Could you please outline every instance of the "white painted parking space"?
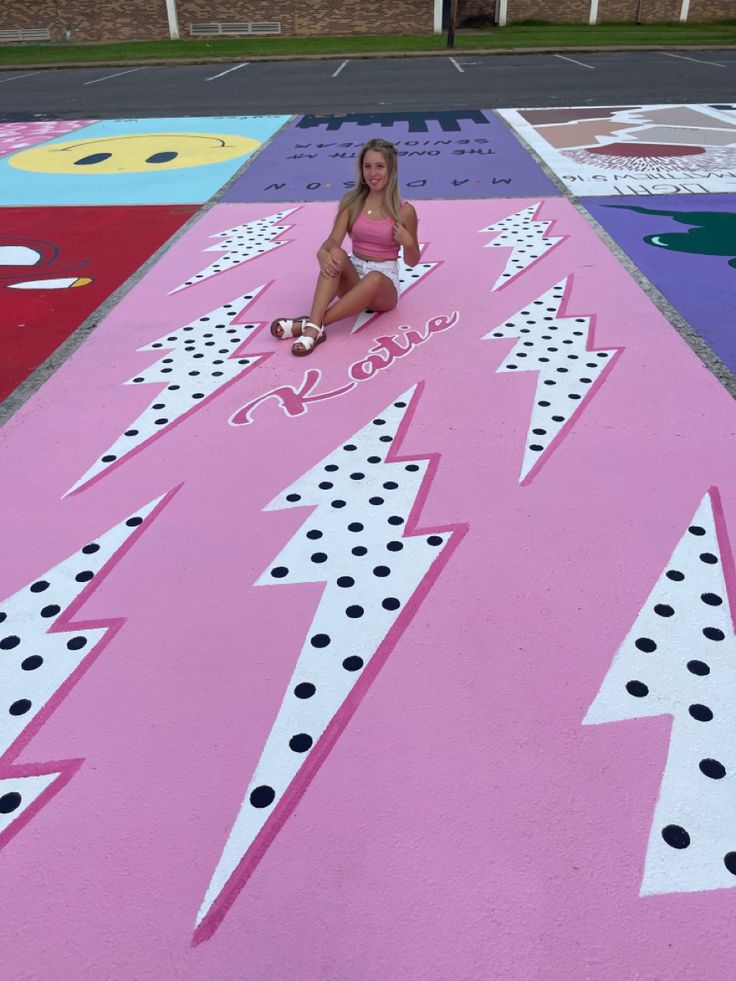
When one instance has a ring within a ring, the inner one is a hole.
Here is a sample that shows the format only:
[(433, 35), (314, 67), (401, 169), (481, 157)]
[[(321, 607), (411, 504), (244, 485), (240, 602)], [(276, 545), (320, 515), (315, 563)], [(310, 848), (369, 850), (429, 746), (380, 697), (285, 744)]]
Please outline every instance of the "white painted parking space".
[(573, 58), (555, 53), (554, 57), (573, 63), (577, 65), (588, 69), (595, 70), (595, 66), (587, 64)]
[(720, 68), (724, 68), (728, 67), (727, 65), (694, 57), (682, 55), (671, 52), (661, 52), (666, 56), (679, 59)]
[(119, 72), (82, 83), (85, 85), (89, 85), (104, 81), (124, 75), (143, 70), (145, 69), (142, 67), (138, 67)]
[(464, 67), (461, 67), (454, 57), (450, 57), (449, 61), (450, 60), (457, 70), (459, 72), (463, 74), (465, 70)]
[(20, 79), (29, 77), (39, 73), (35, 71), (16, 76), (5, 78), (0, 79), (0, 84), (16, 81)]
[(245, 62), (234, 66), (219, 73), (206, 78), (205, 81), (209, 82), (220, 78), (231, 73), (247, 66), (249, 63)]
[(346, 66), (348, 64), (348, 60), (344, 60), (338, 68), (332, 75), (333, 78), (337, 77)]

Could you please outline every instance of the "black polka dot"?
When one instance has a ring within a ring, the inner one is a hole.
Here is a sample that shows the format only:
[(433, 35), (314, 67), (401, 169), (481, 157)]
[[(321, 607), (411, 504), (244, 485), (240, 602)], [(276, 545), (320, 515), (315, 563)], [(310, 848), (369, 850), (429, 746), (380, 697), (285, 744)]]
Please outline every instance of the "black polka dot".
[(657, 645), (655, 641), (646, 637), (641, 637), (636, 639), (635, 646), (640, 650), (647, 653), (652, 653), (657, 649)]
[(82, 548), (81, 551), (85, 554), (93, 554), (98, 551), (99, 551), (100, 547), (98, 543), (90, 543)]
[(386, 597), (382, 602), (382, 607), (387, 610), (392, 611), (397, 609), (401, 606), (400, 600), (394, 597)]
[(17, 792), (13, 791), (3, 794), (0, 798), (0, 814), (6, 814), (11, 813), (20, 806), (22, 799), (21, 795)]
[(367, 548), (364, 546), (357, 546), (351, 549), (351, 553), (356, 556), (362, 556), (367, 554)]
[(335, 472), (339, 470), (339, 466), (335, 464), (327, 464), (329, 465), (325, 465), (324, 470), (327, 472)]
[(29, 588), (31, 592), (36, 593), (42, 592), (46, 590), (49, 586), (48, 581), (42, 580), (33, 583)]
[(698, 721), (707, 722), (713, 720), (713, 713), (710, 708), (702, 704), (696, 703), (690, 705), (688, 710), (691, 717)]
[(112, 454), (108, 454), (101, 457), (101, 462), (108, 463), (114, 462), (117, 458), (117, 456)]
[(717, 556), (712, 553), (706, 552), (701, 553), (699, 557), (701, 561), (707, 564), (717, 564), (718, 560)]
[(26, 699), (20, 699), (10, 704), (9, 713), (14, 716), (19, 716), (24, 714), (30, 710), (32, 704), (30, 700)]
[(400, 525), (404, 523), (404, 518), (400, 516), (396, 515), (391, 515), (387, 520), (389, 524), (394, 525)]
[(364, 525), (359, 522), (351, 522), (348, 526), (348, 530), (355, 533), (360, 532), (364, 530)]
[(313, 744), (313, 740), (311, 736), (305, 733), (298, 733), (291, 737), (289, 741), (289, 746), (291, 750), (298, 753), (302, 753), (308, 751)]
[(87, 639), (82, 636), (77, 636), (69, 640), (66, 645), (67, 649), (74, 651), (79, 650), (85, 647), (87, 643)]
[(345, 444), (343, 447), (344, 450), (349, 451), (354, 451), (358, 448), (353, 444)]
[(387, 550), (394, 552), (397, 552), (403, 550), (404, 546), (401, 541), (389, 541), (386, 546)]
[(288, 575), (289, 571), (287, 567), (283, 566), (279, 566), (271, 569), (270, 574), (273, 578), (282, 578)]
[(692, 673), (699, 676), (707, 676), (710, 672), (710, 667), (704, 662), (700, 660), (695, 659), (688, 661), (687, 666), (688, 670)]
[(342, 665), (345, 670), (352, 672), (360, 670), (363, 666), (364, 662), (361, 657), (353, 655), (348, 657), (343, 660)]
[(331, 502), (331, 507), (338, 509), (345, 507), (346, 503), (345, 501), (340, 499), (336, 499)]
[(720, 761), (710, 758), (705, 758), (700, 761), (699, 766), (700, 771), (706, 776), (712, 779), (717, 780), (722, 779), (726, 774), (726, 768)]
[(49, 604), (42, 609), (40, 615), (45, 618), (49, 618), (58, 615), (61, 609), (59, 605), (55, 604)]
[(138, 526), (143, 523), (143, 519), (139, 516), (133, 516), (126, 520), (125, 524), (129, 527), (134, 527)]
[(695, 536), (704, 536), (706, 533), (705, 529), (700, 526), (694, 525), (688, 527), (688, 532)]
[(674, 609), (670, 605), (666, 604), (656, 604), (654, 608), (654, 612), (658, 615), (666, 618), (670, 617), (674, 615)]
[(398, 488), (399, 484), (393, 481), (388, 481), (382, 484), (384, 489), (389, 490), (393, 490)]
[(316, 688), (314, 684), (307, 682), (303, 682), (295, 685), (294, 692), (295, 696), (301, 699), (307, 699), (312, 697), (316, 693)]
[(326, 490), (328, 489), (332, 489), (334, 485), (332, 482), (327, 481), (323, 481), (318, 484), (320, 489)]
[(736, 852), (728, 852), (724, 857), (724, 863), (726, 867), (731, 874), (736, 875)]
[(716, 594), (709, 592), (701, 594), (701, 600), (706, 604), (712, 606), (719, 606), (723, 603), (722, 597)]
[(43, 658), (38, 655), (31, 655), (23, 660), (21, 664), (21, 668), (26, 671), (31, 671), (40, 667), (43, 662)]
[(342, 576), (337, 579), (337, 585), (342, 588), (349, 588), (354, 585), (355, 581), (352, 577), (348, 576)]
[(385, 420), (381, 418), (377, 418), (372, 421), (374, 425), (378, 426), (382, 426), (385, 425)]
[(329, 645), (331, 641), (331, 639), (329, 635), (323, 633), (319, 633), (312, 636), (310, 641), (312, 646), (316, 648), (323, 648)]
[(710, 627), (705, 627), (702, 632), (704, 636), (708, 639), (716, 641), (721, 641), (725, 639), (725, 635), (723, 631), (718, 628)]
[(310, 557), (312, 562), (317, 564), (321, 564), (327, 561), (327, 557), (326, 553), (320, 552), (315, 552)]
[(0, 639), (0, 649), (5, 650), (10, 650), (16, 647), (20, 642), (20, 638), (14, 635), (10, 635)]
[(420, 469), (418, 465), (414, 464), (408, 464), (410, 465), (406, 465), (404, 469), (408, 472), (416, 472)]
[(365, 478), (365, 474), (361, 472), (355, 472), (350, 474), (350, 478), (355, 481), (357, 481), (361, 480)]
[(676, 825), (668, 825), (661, 830), (662, 837), (666, 843), (673, 848), (680, 849), (687, 848), (690, 844), (690, 837), (686, 830), (680, 826)]
[(430, 535), (426, 540), (429, 545), (435, 547), (441, 545), (443, 541), (441, 537), (434, 535)]
[(75, 576), (75, 581), (80, 583), (89, 581), (93, 578), (94, 574), (91, 570), (86, 570), (79, 573)]
[(358, 605), (352, 605), (346, 608), (346, 615), (351, 618), (361, 618), (364, 614), (364, 610), (362, 606)]
[(270, 806), (273, 802), (275, 798), (275, 791), (270, 786), (262, 785), (253, 789), (249, 797), (251, 805), (256, 808), (264, 808)]
[(306, 537), (311, 540), (315, 540), (319, 539), (323, 536), (323, 532), (318, 529), (311, 529), (306, 533)]
[(685, 578), (684, 574), (679, 570), (671, 569), (666, 572), (666, 577), (672, 581), (683, 581)]
[(384, 442), (391, 442), (393, 439), (393, 437), (388, 435), (384, 435), (379, 438), (379, 441)]
[(625, 686), (627, 691), (633, 696), (639, 698), (647, 696), (649, 693), (649, 689), (647, 685), (640, 681), (636, 680), (631, 680)]
[(384, 502), (384, 498), (377, 496), (369, 498), (369, 502), (371, 505), (378, 506), (382, 505)]

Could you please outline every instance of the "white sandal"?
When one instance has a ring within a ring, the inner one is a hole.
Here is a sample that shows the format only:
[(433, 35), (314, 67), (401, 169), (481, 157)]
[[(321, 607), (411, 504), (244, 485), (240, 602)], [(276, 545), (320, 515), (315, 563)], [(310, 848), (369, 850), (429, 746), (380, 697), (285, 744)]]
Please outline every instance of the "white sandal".
[[(302, 334), (298, 341), (292, 346), (291, 351), (296, 356), (305, 356), (309, 354), (320, 344), (326, 340), (325, 329), (323, 325), (318, 325), (306, 319), (302, 329)], [(308, 335), (303, 332), (308, 328), (314, 328), (317, 332), (317, 336)], [(296, 344), (302, 344), (302, 350), (296, 349)]]
[[(304, 315), (298, 317), (277, 319), (272, 322), (270, 326), (270, 331), (273, 336), (281, 341), (290, 338), (295, 338), (300, 337), (304, 327), (308, 321), (308, 315)], [(281, 333), (277, 333), (277, 329), (280, 329)]]

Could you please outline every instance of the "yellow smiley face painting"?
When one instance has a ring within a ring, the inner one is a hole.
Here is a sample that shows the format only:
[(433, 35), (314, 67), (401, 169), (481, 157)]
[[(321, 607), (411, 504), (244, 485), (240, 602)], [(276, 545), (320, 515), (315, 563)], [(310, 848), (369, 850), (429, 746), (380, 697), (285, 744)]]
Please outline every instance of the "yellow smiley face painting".
[(210, 133), (177, 133), (173, 132), (111, 136), (49, 143), (22, 151), (8, 160), (9, 165), (18, 170), (49, 174), (129, 174), (180, 169), (218, 163), (250, 154), (262, 144), (253, 137)]

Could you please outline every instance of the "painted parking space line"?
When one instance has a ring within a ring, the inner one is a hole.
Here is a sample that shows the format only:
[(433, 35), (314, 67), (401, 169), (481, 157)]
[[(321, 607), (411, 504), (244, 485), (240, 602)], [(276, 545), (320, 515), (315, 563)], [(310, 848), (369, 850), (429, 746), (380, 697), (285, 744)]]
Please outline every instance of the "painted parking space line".
[(345, 67), (348, 63), (348, 60), (344, 60), (338, 68), (332, 75), (333, 78), (337, 77), (340, 73)]
[(595, 66), (589, 65), (572, 58), (558, 54), (556, 54), (553, 56), (561, 59), (592, 70), (595, 70)]
[(465, 69), (458, 63), (454, 57), (450, 57), (449, 61), (450, 60), (458, 71), (458, 72), (463, 73), (464, 73)]
[(678, 54), (669, 52), (661, 52), (666, 56), (703, 64), (715, 67), (724, 68), (729, 67), (721, 63), (717, 63)]
[(245, 67), (250, 63), (242, 63), (235, 66), (217, 74), (209, 77), (204, 80), (208, 82), (222, 77), (228, 74), (241, 68)]
[(83, 83), (83, 85), (88, 85), (103, 81), (141, 70), (143, 70), (143, 66), (135, 68), (130, 69), (120, 72), (116, 73), (86, 82)]
[(22, 75), (9, 78), (0, 79), (0, 84), (6, 82), (10, 82), (18, 80), (24, 78), (26, 78), (39, 73), (37, 70), (33, 72), (27, 73)]

